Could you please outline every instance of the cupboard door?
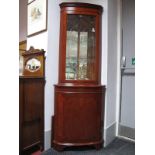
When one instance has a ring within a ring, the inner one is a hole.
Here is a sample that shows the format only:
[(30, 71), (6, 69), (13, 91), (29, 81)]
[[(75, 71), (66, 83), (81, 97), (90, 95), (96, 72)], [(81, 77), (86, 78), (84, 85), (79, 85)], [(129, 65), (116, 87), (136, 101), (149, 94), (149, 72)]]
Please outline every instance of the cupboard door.
[(60, 30), (60, 38), (59, 59), (59, 83), (88, 84), (100, 84), (100, 77), (101, 55), (101, 21), (102, 7), (97, 5), (73, 3), (62, 3), (61, 5), (60, 3), (61, 11), (61, 16), (60, 21), (61, 19)]
[[(101, 104), (98, 99), (96, 101), (96, 98), (100, 97), (99, 95), (93, 94), (92, 93), (90, 97), (90, 94), (78, 94), (75, 93), (71, 94), (66, 94), (62, 97), (64, 97), (63, 108), (64, 109), (63, 112), (64, 133), (64, 137), (67, 141), (72, 142), (85, 142), (99, 140), (100, 138), (101, 118)], [(76, 95), (76, 99), (75, 97)]]
[(24, 96), (23, 107), (23, 111), (22, 118), (23, 116), (22, 129), (23, 147), (25, 149), (29, 148), (31, 145), (38, 144), (42, 144), (43, 142), (43, 117), (43, 113), (44, 93), (44, 86), (43, 81), (42, 81), (38, 79), (29, 79), (24, 82)]
[(56, 115), (54, 122), (54, 138), (57, 142), (57, 140), (62, 143), (85, 143), (101, 141), (102, 139), (102, 130), (103, 110), (102, 101), (103, 103), (104, 89), (102, 92), (103, 87), (102, 86), (98, 88), (80, 88), (82, 87), (76, 88), (69, 88), (65, 87), (59, 88), (55, 88), (55, 117)]

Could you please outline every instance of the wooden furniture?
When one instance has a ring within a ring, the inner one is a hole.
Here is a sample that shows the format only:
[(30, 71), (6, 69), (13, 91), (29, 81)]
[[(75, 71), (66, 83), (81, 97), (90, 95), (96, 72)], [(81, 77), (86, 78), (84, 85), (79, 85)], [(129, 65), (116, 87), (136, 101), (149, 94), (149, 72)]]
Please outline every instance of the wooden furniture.
[(26, 76), (44, 77), (45, 71), (45, 59), (44, 55), (45, 51), (43, 49), (39, 50), (40, 49), (35, 49), (32, 47), (30, 47), (30, 49), (24, 53), (22, 55), (24, 59), (23, 62), (24, 60), (23, 65), (24, 63), (23, 71), (23, 75)]
[(26, 50), (27, 44), (27, 40), (25, 40), (20, 42), (19, 43), (19, 55), (23, 55), (21, 54), (24, 53)]
[(19, 75), (21, 76), (22, 75), (23, 65), (23, 61), (22, 52), (23, 54), (26, 50), (27, 44), (27, 40), (26, 40), (19, 42)]
[(105, 87), (101, 85), (101, 42), (101, 21), (102, 7), (98, 5), (89, 4), (85, 3), (60, 3), (61, 13), (60, 36), (59, 61), (59, 82), (54, 86), (55, 90), (55, 102), (54, 115), (52, 118), (52, 146), (57, 150), (63, 150), (63, 148), (70, 146), (95, 146), (97, 150), (102, 147), (103, 142), (103, 138), (104, 102)]
[[(27, 72), (23, 71), (23, 76), (19, 76), (19, 149), (20, 155), (29, 155), (33, 152), (37, 150), (43, 150), (44, 148), (44, 89), (45, 81), (43, 67), (44, 69), (44, 59), (45, 59), (43, 50), (37, 50), (31, 47), (29, 51), (27, 51), (22, 54), (24, 59), (24, 64), (23, 68)], [(38, 64), (40, 64), (40, 65), (39, 69), (37, 68)], [(28, 63), (30, 65), (28, 69), (27, 67)], [(33, 60), (38, 60), (36, 61), (31, 61)]]

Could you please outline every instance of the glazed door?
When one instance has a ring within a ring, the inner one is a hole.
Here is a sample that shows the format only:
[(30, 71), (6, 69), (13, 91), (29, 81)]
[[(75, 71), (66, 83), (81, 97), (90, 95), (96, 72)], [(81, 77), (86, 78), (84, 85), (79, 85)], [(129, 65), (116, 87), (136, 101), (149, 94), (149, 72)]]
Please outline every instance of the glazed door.
[(135, 90), (135, 41), (135, 0), (123, 0), (122, 3), (122, 48), (121, 77), (121, 99), (120, 114), (119, 133), (120, 136), (127, 137), (133, 139), (135, 139)]
[(100, 44), (99, 40), (101, 36), (100, 35), (100, 17), (98, 13), (92, 12), (87, 13), (81, 12), (76, 13), (72, 12), (66, 12), (68, 13), (62, 12), (61, 17), (61, 40), (64, 40), (64, 42), (60, 42), (60, 59), (59, 80), (62, 83), (83, 83), (83, 84), (87, 83), (96, 84), (100, 83), (100, 71), (99, 73), (100, 65)]
[(67, 30), (66, 49), (66, 67), (65, 72), (66, 80), (94, 80), (95, 78), (95, 41), (96, 43), (95, 34), (95, 23), (96, 17), (91, 15), (77, 15), (69, 14), (71, 15), (67, 15)]

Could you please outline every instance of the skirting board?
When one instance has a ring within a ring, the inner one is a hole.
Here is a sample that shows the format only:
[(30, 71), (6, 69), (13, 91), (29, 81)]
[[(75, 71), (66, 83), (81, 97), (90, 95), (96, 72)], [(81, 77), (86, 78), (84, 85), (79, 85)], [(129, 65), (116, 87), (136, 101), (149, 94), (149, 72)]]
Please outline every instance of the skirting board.
[(44, 134), (45, 137), (44, 138), (45, 142), (44, 140), (44, 150), (47, 150), (51, 148), (51, 130), (47, 131), (45, 131)]
[(104, 130), (104, 147), (105, 147), (111, 143), (116, 137), (116, 123), (113, 123), (112, 125), (105, 129)]
[(134, 140), (135, 138), (135, 129), (133, 128), (128, 127), (121, 125), (119, 125), (119, 135), (122, 136), (127, 137)]

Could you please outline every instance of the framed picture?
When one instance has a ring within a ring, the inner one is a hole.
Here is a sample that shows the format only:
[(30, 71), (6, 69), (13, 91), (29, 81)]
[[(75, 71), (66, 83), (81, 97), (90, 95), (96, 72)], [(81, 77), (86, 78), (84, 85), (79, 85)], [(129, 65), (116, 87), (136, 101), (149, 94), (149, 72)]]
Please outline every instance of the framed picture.
[(47, 0), (28, 0), (28, 14), (27, 21), (28, 19), (27, 24), (28, 24), (27, 27), (27, 36), (29, 37), (40, 33), (47, 30)]
[(28, 0), (28, 4), (32, 2), (33, 1), (35, 0)]

